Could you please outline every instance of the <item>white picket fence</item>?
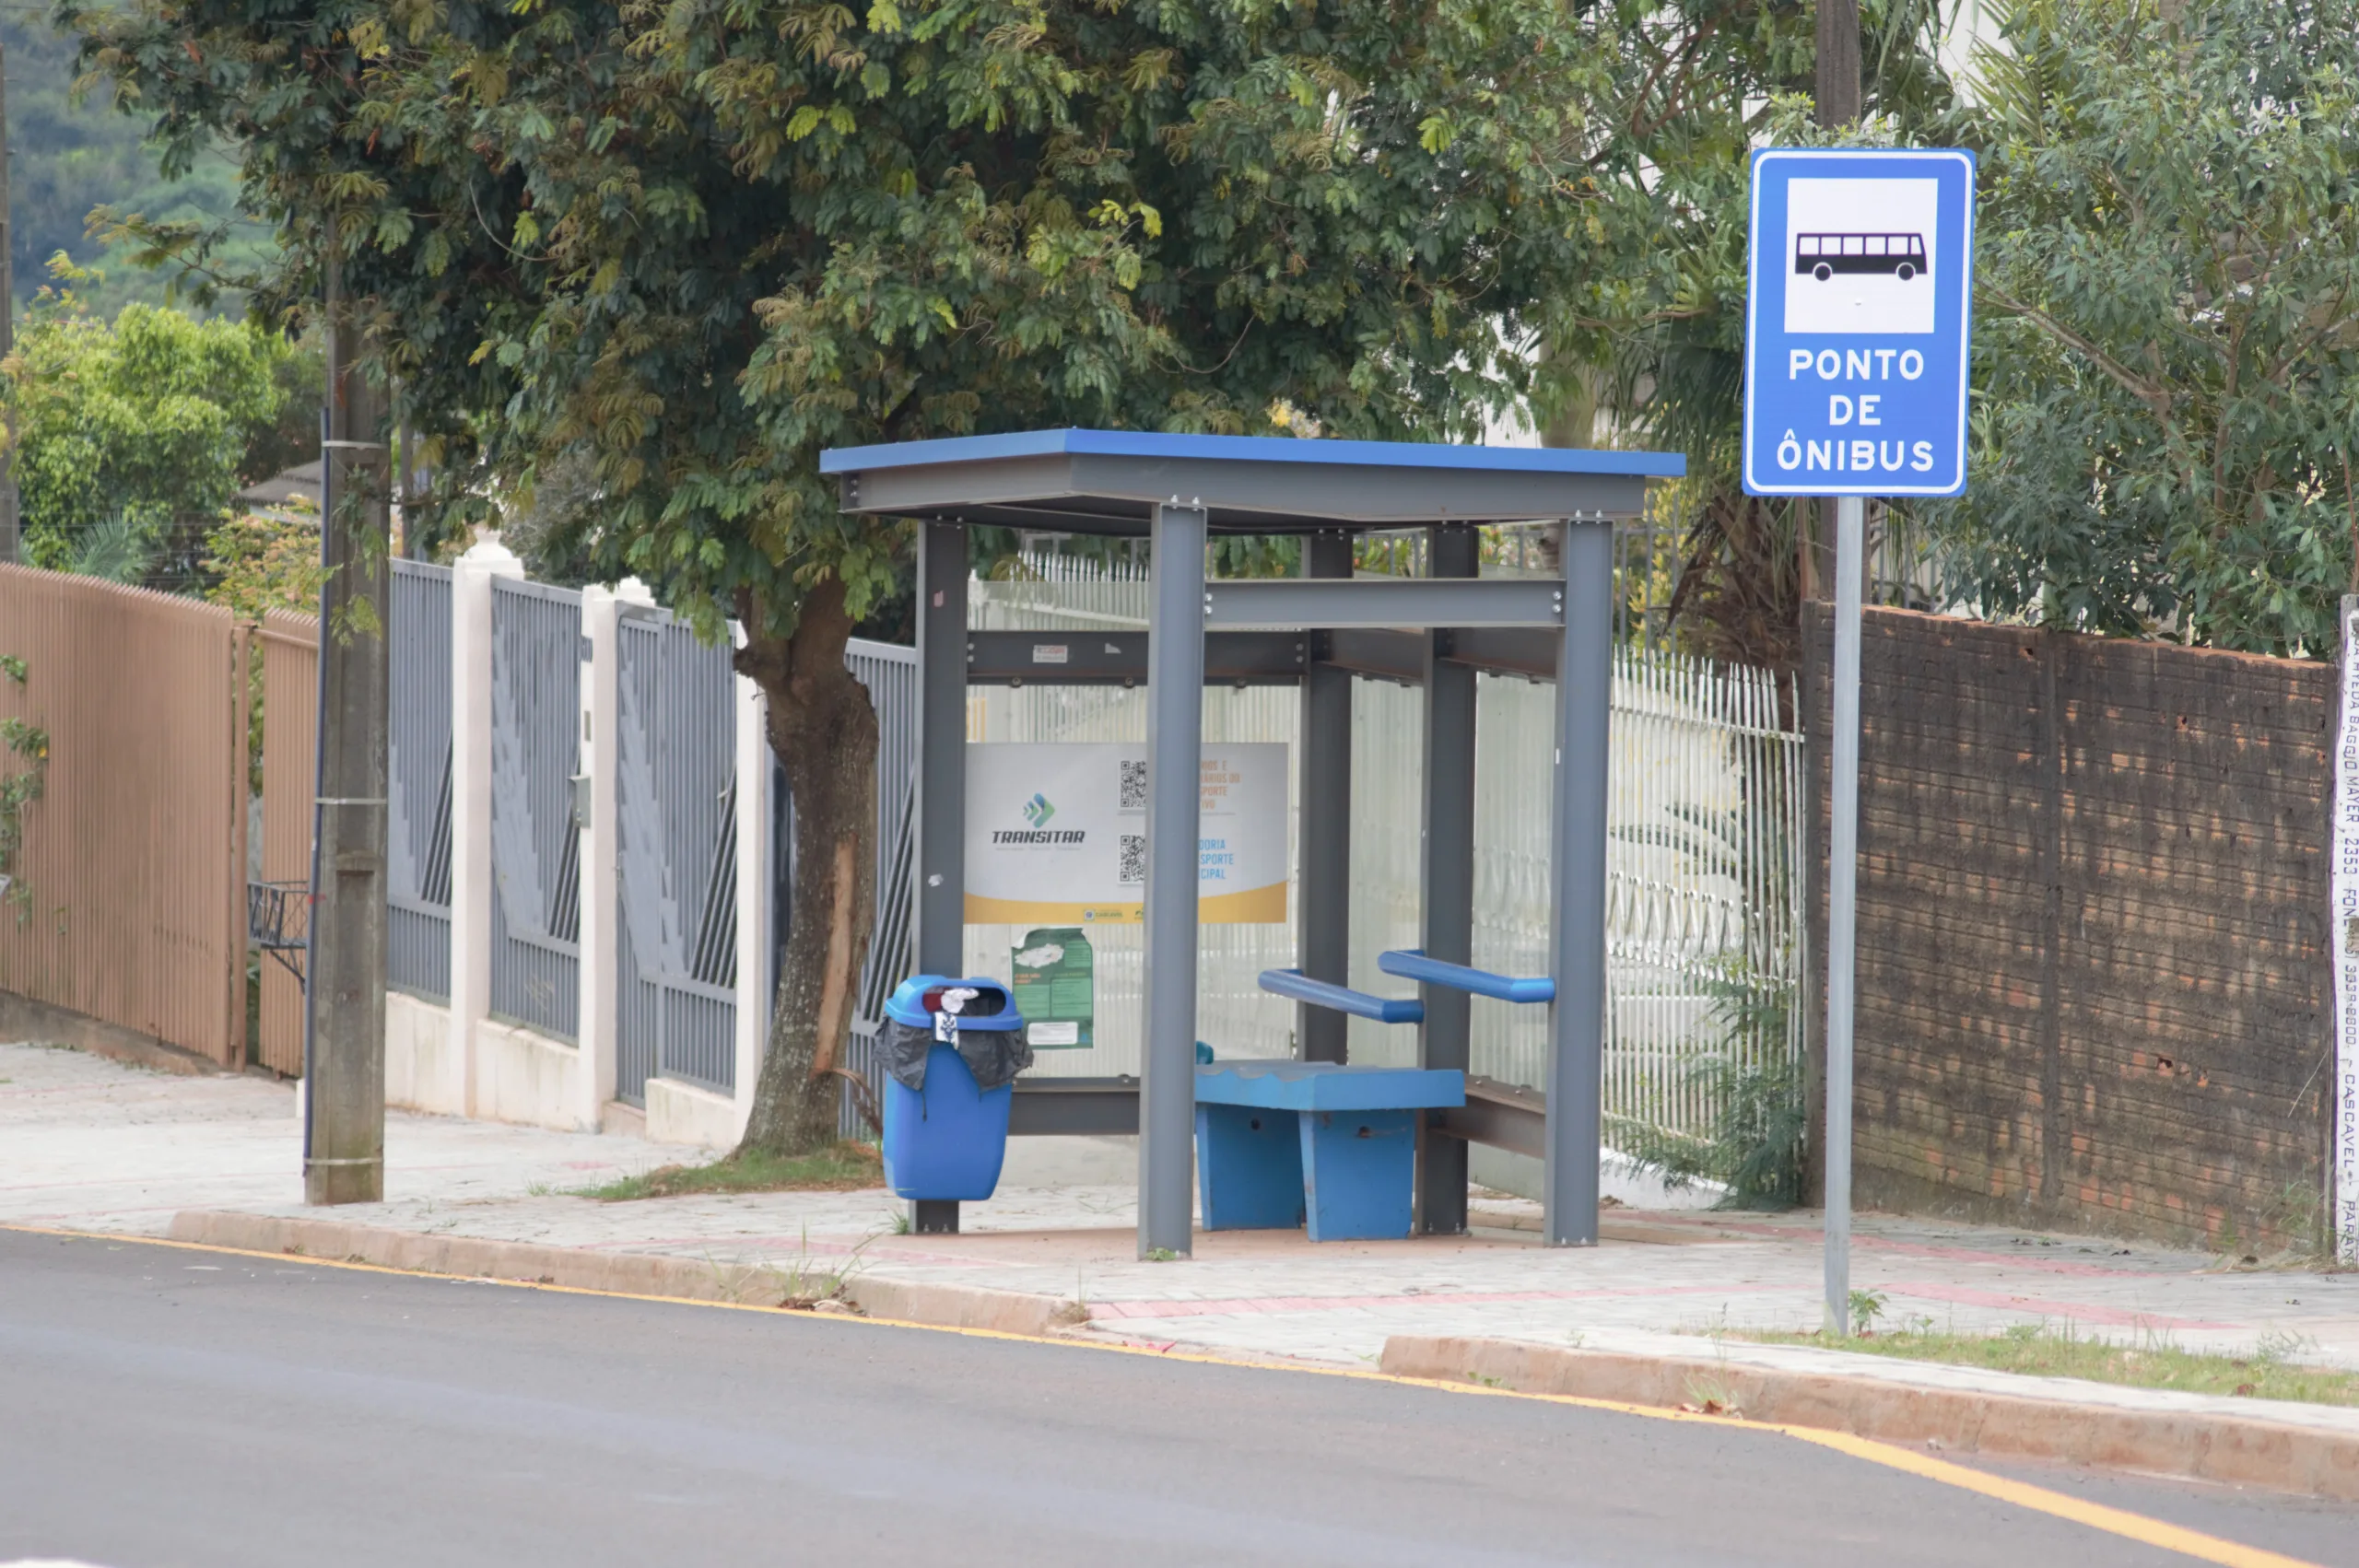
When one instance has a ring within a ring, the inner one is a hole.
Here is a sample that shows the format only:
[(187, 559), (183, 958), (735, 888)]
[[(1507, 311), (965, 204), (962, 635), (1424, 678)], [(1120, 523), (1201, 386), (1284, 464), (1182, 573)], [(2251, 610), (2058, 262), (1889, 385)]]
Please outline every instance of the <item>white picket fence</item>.
[[(1753, 1060), (1799, 1055), (1802, 965), (1802, 737), (1789, 726), (1796, 695), (1766, 673), (1626, 646), (1615, 661), (1610, 780), (1609, 1023), (1604, 1090), (1606, 1115), (1687, 1134), (1709, 1132), (1714, 1106), (1695, 1077), (1698, 1059), (1729, 1050)], [(1545, 973), (1549, 847), (1545, 813), (1554, 744), (1553, 694), (1538, 683), (1485, 675), (1478, 678), (1474, 963), (1508, 973)], [(1376, 967), (1381, 950), (1417, 946), (1420, 693), (1363, 679), (1354, 698), (1352, 986), (1392, 995), (1409, 989)], [(1045, 554), (1024, 557), (1019, 573), (970, 585), (970, 625), (979, 629), (1144, 628), (1149, 586), (1140, 568)], [(1294, 1004), (1259, 990), (1259, 971), (1295, 961), (1292, 924), (1203, 927), (1198, 1028), (1223, 1057), (1285, 1057), (1293, 1051)], [(1144, 741), (1145, 693), (1116, 687), (977, 688), (968, 696), (970, 742)], [(1088, 1051), (1042, 1052), (1036, 1074), (1135, 1073), (1139, 1062), (1140, 927), (1106, 927), (1091, 933), (1097, 954), (1097, 1046)], [(1539, 1086), (1543, 1060), (1542, 1010), (1478, 999), (1473, 1008), (1473, 1070), (1508, 1082)], [(1298, 741), (1299, 698), (1291, 687), (1207, 688), (1204, 733), (1208, 741)], [(1405, 1063), (1414, 1059), (1414, 1030), (1354, 1018), (1349, 1043), (1355, 1061)], [(968, 927), (968, 972), (1007, 977), (1018, 928)], [(1740, 1022), (1724, 1000), (1740, 987), (1772, 1004)]]

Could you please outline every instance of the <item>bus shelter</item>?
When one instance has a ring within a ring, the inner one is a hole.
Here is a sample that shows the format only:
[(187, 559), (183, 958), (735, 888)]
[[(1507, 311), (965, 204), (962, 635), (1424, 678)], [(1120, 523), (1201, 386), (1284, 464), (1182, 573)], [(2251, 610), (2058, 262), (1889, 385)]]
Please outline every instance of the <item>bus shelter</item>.
[[(1468, 1143), (1496, 1143), (1543, 1162), (1547, 1244), (1596, 1242), (1606, 950), (1608, 734), (1614, 630), (1614, 522), (1641, 511), (1648, 481), (1684, 475), (1684, 459), (1671, 454), (1061, 429), (832, 450), (822, 456), (847, 514), (916, 520), (921, 710), (913, 857), (916, 967), (953, 975), (964, 967), (967, 698), (970, 684), (1144, 684), (1148, 708), (1142, 1057), (1138, 1078), (1021, 1081), (1010, 1121), (1014, 1134), (1139, 1134), (1139, 1255), (1190, 1255), (1196, 1059), (1202, 690), (1208, 682), (1293, 685), (1301, 690), (1298, 965), (1262, 982), (1298, 1001), (1297, 1053), (1307, 1060), (1342, 1062), (1350, 1014), (1415, 1024), (1420, 1067), (1467, 1069), (1473, 996), (1548, 1008), (1546, 1082), (1540, 1093), (1470, 1080), (1464, 1106), (1428, 1112), (1417, 1136), (1414, 1223), (1420, 1235), (1465, 1230)], [(1549, 976), (1517, 978), (1473, 969), (1476, 673), (1486, 671), (1555, 683)], [(1421, 946), (1383, 965), (1419, 984), (1416, 1000), (1382, 999), (1349, 987), (1351, 681), (1358, 675), (1411, 683), (1424, 690)], [(972, 526), (1149, 539), (1152, 608), (1147, 634), (1063, 639), (1048, 663), (1038, 633), (968, 631), (967, 592)], [(1560, 578), (1479, 576), (1480, 526), (1560, 521)], [(1286, 579), (1207, 579), (1206, 544), (1222, 534), (1301, 536), (1304, 576)], [(1412, 527), (1430, 531), (1425, 577), (1354, 577), (1354, 536)], [(920, 1205), (919, 1230), (956, 1230), (956, 1204)]]

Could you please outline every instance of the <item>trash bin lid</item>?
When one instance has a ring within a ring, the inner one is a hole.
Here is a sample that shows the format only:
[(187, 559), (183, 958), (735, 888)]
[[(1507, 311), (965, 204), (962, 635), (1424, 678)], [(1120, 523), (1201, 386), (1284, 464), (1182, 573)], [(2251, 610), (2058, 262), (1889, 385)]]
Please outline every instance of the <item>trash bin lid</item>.
[(1006, 986), (990, 977), (956, 978), (936, 975), (919, 974), (908, 977), (896, 988), (885, 1007), (889, 1019), (910, 1027), (931, 1027), (934, 1012), (940, 1009), (944, 990), (968, 989), (978, 993), (966, 1000), (958, 1014), (961, 1028), (986, 1030), (1014, 1030), (1023, 1028), (1024, 1021), (1013, 1007)]

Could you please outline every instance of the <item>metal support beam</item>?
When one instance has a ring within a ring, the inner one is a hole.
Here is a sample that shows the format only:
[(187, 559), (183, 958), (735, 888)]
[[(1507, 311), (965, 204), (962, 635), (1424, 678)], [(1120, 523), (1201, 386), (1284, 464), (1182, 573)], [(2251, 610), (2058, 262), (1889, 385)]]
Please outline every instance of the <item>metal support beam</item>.
[(922, 524), (919, 538), (917, 627), (920, 693), (920, 760), (917, 808), (916, 965), (920, 972), (957, 976), (964, 966), (964, 901), (967, 586), (969, 568), (968, 530), (954, 524)]
[[(1449, 632), (1441, 649), (1444, 660), (1485, 673), (1553, 683), (1556, 673), (1557, 638), (1554, 627), (1458, 627)], [(1326, 662), (1368, 677), (1412, 685), (1421, 682), (1427, 639), (1416, 632), (1383, 629), (1357, 629), (1331, 632), (1313, 638), (1312, 662)]]
[(1012, 1097), (1009, 1129), (1010, 1136), (1135, 1136), (1140, 1129), (1140, 1084), (1136, 1077), (1019, 1078)]
[[(1307, 672), (1303, 683), (1299, 767), (1301, 923), (1298, 965), (1304, 976), (1341, 985), (1348, 985), (1352, 781), (1352, 674), (1334, 665), (1315, 665)], [(1343, 1062), (1348, 1059), (1348, 1016), (1334, 1010), (1305, 1003), (1297, 1004), (1297, 1055), (1304, 1060)], [(1351, 537), (1341, 531), (1310, 535), (1304, 543), (1305, 576), (1316, 579), (1349, 579), (1353, 570)]]
[(1546, 1107), (1544, 1095), (1528, 1088), (1505, 1084), (1485, 1077), (1468, 1075), (1464, 1106), (1446, 1108), (1428, 1114), (1433, 1133), (1498, 1147), (1538, 1160), (1546, 1159)]
[(1372, 578), (1337, 580), (1277, 579), (1221, 580), (1203, 587), (1203, 626), (1209, 629), (1366, 628), (1449, 626), (1557, 626), (1564, 623), (1565, 584), (1540, 579), (1456, 579)]
[(1201, 507), (1158, 504), (1153, 520), (1144, 919), (1144, 975), (1138, 1239), (1140, 1257), (1191, 1255), (1198, 941), (1203, 638), (1207, 597), (1203, 569), (1209, 521)]
[[(1314, 633), (1313, 665), (1326, 664), (1356, 675), (1412, 685), (1422, 680), (1426, 638), (1417, 632), (1389, 629), (1341, 629)], [(1554, 635), (1544, 632), (1537, 635), (1548, 637), (1553, 648)]]
[[(1447, 659), (1453, 633), (1435, 628), (1426, 633), (1423, 663), (1423, 788), (1421, 833), (1422, 949), (1426, 957), (1457, 964), (1473, 963), (1475, 744), (1475, 670)], [(1467, 1144), (1461, 1140), (1432, 1136), (1421, 1119), (1418, 1144), (1415, 1229), (1422, 1235), (1462, 1235), (1467, 1220)], [(1421, 983), (1425, 1017), (1418, 1035), (1419, 1066), (1464, 1071), (1470, 1064), (1471, 996), (1461, 989)], [(1479, 570), (1479, 536), (1472, 527), (1449, 526), (1429, 530), (1428, 572), (1436, 579), (1473, 579)]]
[(1558, 993), (1550, 1012), (1543, 1235), (1547, 1246), (1593, 1245), (1597, 1241), (1602, 1046), (1605, 1014), (1608, 746), (1613, 652), (1613, 528), (1603, 523), (1567, 523), (1564, 542), (1567, 611), (1556, 692), (1556, 750), (1551, 806), (1553, 973)]
[(1520, 675), (1528, 679), (1553, 682), (1556, 673), (1557, 641), (1552, 630), (1511, 627), (1464, 628), (1454, 633), (1449, 656), (1453, 661), (1496, 675)]
[[(915, 808), (915, 962), (919, 972), (957, 977), (964, 970), (964, 909), (967, 582), (969, 571), (968, 533), (963, 526), (930, 522), (920, 525), (917, 568), (917, 643), (919, 658), (919, 760)], [(918, 1201), (910, 1220), (918, 1234), (955, 1234), (959, 1228), (957, 1202)]]
[[(971, 631), (968, 634), (967, 677), (969, 685), (1137, 685), (1147, 681), (1150, 638), (1141, 633), (1057, 631)], [(1213, 633), (1205, 638), (1203, 679), (1207, 685), (1294, 685), (1299, 682), (1309, 662), (1310, 634), (1296, 631)]]

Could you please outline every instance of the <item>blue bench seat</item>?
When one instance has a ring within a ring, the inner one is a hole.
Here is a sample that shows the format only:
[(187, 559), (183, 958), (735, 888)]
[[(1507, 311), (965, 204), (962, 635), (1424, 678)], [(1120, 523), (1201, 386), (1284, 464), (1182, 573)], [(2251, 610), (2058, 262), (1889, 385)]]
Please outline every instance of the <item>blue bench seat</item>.
[(1460, 1071), (1279, 1060), (1245, 1060), (1198, 1066), (1196, 1082), (1197, 1155), (1203, 1222), (1207, 1230), (1306, 1227), (1311, 1241), (1407, 1237), (1412, 1225), (1417, 1117), (1425, 1109), (1464, 1105), (1464, 1079)]

